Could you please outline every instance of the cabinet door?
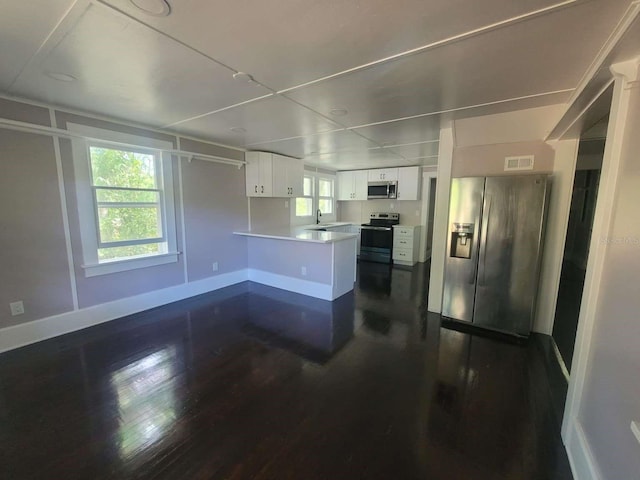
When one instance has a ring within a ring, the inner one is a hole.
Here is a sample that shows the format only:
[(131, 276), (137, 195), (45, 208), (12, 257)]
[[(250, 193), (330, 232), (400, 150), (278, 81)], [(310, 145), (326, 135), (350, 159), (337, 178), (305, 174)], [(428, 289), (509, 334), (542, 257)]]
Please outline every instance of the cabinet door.
[(340, 172), (337, 172), (337, 201), (344, 201), (353, 200), (354, 186), (354, 172), (350, 171), (344, 171)]
[(383, 177), (384, 169), (377, 169), (373, 170), (368, 170), (368, 181), (374, 182), (377, 181), (382, 181)]
[(289, 160), (287, 174), (288, 183), (290, 191), (289, 197), (301, 197), (303, 194), (304, 165), (302, 160), (291, 158)]
[(273, 177), (272, 154), (264, 153), (260, 153), (260, 184), (259, 188), (260, 196), (265, 196), (269, 197), (273, 195)]
[(272, 155), (272, 192), (271, 196), (276, 197), (286, 197), (290, 196), (290, 189), (288, 179), (289, 158), (279, 155)]
[(260, 196), (260, 157), (258, 152), (247, 152), (245, 158), (247, 164), (245, 165), (246, 185), (246, 195), (250, 197)]
[(383, 177), (383, 180), (388, 181), (397, 181), (398, 179), (398, 168), (389, 168), (387, 169), (382, 169), (381, 173)]
[(421, 174), (420, 167), (402, 167), (398, 169), (398, 183), (397, 200), (420, 200)]
[(353, 189), (354, 193), (353, 200), (367, 200), (368, 170), (362, 170), (360, 171), (353, 171), (353, 179), (354, 187)]
[(398, 181), (398, 168), (388, 168), (386, 169), (376, 169), (368, 171), (368, 180), (373, 182), (378, 181)]

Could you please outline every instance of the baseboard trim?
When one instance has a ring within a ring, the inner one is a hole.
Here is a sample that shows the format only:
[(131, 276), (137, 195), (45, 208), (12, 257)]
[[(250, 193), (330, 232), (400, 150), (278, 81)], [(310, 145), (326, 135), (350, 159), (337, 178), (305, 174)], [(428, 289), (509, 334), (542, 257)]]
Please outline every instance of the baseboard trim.
[(333, 289), (331, 285), (314, 282), (272, 273), (260, 270), (253, 269), (249, 269), (248, 274), (248, 280), (265, 285), (286, 290), (324, 300), (333, 301)]
[(248, 280), (249, 274), (248, 268), (208, 278), (102, 304), (0, 329), (0, 353), (18, 348), (96, 325), (129, 315), (216, 290)]
[(568, 440), (567, 439), (565, 445), (572, 471), (575, 480), (600, 480), (602, 477), (590, 447), (586, 436), (582, 427), (578, 421), (574, 419), (572, 425)]

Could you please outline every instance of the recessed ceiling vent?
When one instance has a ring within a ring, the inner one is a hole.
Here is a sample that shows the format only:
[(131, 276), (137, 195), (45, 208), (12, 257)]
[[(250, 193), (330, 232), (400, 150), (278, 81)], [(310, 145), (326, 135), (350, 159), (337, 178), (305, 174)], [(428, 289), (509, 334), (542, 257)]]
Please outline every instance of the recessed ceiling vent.
[(506, 157), (505, 162), (504, 171), (512, 171), (533, 170), (534, 164), (534, 155), (527, 156), (520, 156)]

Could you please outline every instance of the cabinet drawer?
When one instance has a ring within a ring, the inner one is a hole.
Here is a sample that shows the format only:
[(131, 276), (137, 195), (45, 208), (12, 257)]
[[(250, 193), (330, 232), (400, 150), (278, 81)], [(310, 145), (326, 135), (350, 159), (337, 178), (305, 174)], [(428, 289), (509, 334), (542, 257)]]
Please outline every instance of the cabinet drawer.
[(412, 250), (413, 248), (413, 237), (401, 236), (394, 236), (393, 244), (394, 248), (400, 248)]
[(409, 249), (401, 248), (394, 248), (393, 251), (393, 259), (396, 260), (409, 261), (413, 261), (413, 250)]
[(397, 235), (404, 235), (408, 236), (413, 237), (414, 232), (414, 228), (408, 228), (400, 227), (394, 229), (394, 234)]

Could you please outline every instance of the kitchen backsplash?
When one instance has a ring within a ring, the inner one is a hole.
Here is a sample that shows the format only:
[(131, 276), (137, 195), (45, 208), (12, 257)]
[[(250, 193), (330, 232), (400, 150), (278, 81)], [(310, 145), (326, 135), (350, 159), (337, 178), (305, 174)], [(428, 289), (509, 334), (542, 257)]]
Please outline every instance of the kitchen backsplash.
[(378, 200), (356, 201), (346, 201), (338, 202), (338, 221), (360, 224), (369, 222), (371, 212), (392, 212), (400, 214), (400, 222), (404, 225), (420, 225), (422, 201), (400, 201), (385, 199)]

